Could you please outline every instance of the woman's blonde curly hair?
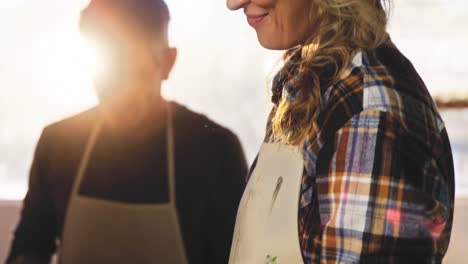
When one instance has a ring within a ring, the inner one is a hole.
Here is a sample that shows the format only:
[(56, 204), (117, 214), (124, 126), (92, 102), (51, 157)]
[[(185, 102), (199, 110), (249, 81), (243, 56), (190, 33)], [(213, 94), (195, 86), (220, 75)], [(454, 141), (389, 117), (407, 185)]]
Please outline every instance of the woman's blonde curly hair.
[(286, 144), (295, 145), (300, 145), (308, 136), (320, 110), (320, 88), (329, 86), (339, 80), (339, 76), (344, 72), (350, 63), (353, 54), (360, 49), (373, 49), (384, 43), (387, 38), (386, 28), (388, 17), (383, 6), (388, 6), (390, 0), (311, 0), (312, 10), (310, 20), (315, 30), (304, 44), (287, 51), (284, 56), (284, 61), (288, 60), (296, 54), (301, 53), (300, 60), (295, 63), (298, 69), (293, 75), (301, 74), (302, 78), (299, 78), (293, 86), (293, 93), (297, 95), (293, 101), (283, 96), (276, 107), (272, 121), (273, 137), (279, 139)]

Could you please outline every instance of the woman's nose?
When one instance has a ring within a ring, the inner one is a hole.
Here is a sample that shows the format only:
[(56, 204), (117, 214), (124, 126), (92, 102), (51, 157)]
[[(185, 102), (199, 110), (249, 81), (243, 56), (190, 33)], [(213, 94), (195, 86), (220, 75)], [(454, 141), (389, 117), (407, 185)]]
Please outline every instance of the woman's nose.
[(241, 8), (250, 2), (250, 0), (227, 0), (227, 7), (231, 10), (236, 10)]

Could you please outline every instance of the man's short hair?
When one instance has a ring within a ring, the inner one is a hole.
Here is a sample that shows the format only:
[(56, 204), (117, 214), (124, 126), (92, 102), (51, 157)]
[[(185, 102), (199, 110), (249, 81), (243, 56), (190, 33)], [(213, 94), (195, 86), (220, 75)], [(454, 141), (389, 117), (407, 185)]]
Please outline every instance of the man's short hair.
[(109, 19), (116, 19), (121, 25), (122, 23), (139, 36), (146, 38), (158, 38), (164, 36), (161, 34), (166, 34), (168, 23), (170, 19), (170, 12), (164, 0), (91, 0), (87, 7), (81, 12), (80, 21), (80, 32), (85, 35), (106, 34), (109, 29), (105, 26)]

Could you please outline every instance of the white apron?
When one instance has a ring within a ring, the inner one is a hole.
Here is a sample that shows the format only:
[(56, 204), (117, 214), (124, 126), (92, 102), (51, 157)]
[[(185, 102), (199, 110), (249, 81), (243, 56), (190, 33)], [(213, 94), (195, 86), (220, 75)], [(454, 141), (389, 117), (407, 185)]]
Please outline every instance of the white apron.
[(60, 262), (64, 264), (84, 263), (89, 264), (98, 264), (111, 263), (115, 264), (142, 263), (186, 264), (187, 261), (176, 208), (173, 128), (171, 111), (168, 102), (167, 107), (167, 151), (169, 186), (169, 204), (135, 204), (110, 201), (83, 196), (79, 194), (79, 189), (100, 130), (100, 124), (96, 125), (92, 132), (87, 145), (73, 186), (67, 211), (60, 254)]
[(234, 237), (229, 264), (290, 264), (303, 263), (298, 234), (298, 211), (301, 181), (303, 169), (303, 159), (297, 147), (287, 146), (275, 143), (264, 143), (261, 148), (256, 165), (242, 198), (237, 217)]

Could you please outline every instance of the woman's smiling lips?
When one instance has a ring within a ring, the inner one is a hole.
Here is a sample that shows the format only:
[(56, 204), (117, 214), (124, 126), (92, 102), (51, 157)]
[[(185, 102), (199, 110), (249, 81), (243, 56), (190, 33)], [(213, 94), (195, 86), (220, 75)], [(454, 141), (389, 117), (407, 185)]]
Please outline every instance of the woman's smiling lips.
[(246, 14), (248, 23), (250, 26), (255, 27), (261, 23), (268, 14), (269, 13), (264, 13), (266, 14), (254, 15)]

